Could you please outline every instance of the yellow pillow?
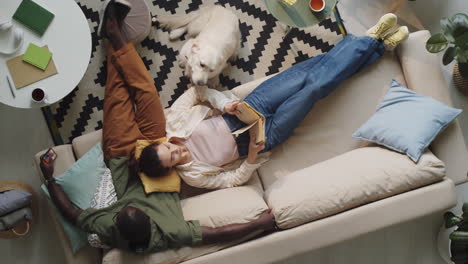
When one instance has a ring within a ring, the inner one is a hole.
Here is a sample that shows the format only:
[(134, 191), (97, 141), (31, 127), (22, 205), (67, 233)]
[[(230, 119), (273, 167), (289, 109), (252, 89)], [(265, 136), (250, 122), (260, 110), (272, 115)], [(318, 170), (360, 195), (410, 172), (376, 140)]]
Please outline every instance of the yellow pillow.
[[(175, 169), (171, 169), (168, 175), (154, 178), (149, 177), (144, 173), (140, 171), (139, 176), (143, 184), (145, 192), (148, 194), (154, 192), (180, 192), (181, 180), (178, 174)], [(139, 159), (142, 151), (145, 147), (151, 144), (156, 143), (162, 143), (167, 141), (166, 137), (165, 137), (154, 140), (137, 140), (135, 147), (135, 159)]]

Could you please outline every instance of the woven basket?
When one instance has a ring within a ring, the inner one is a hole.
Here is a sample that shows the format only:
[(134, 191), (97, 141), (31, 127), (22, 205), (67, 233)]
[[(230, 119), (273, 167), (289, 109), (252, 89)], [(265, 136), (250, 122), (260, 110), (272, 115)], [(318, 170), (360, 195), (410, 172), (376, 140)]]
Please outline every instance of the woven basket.
[(463, 94), (466, 96), (468, 96), (468, 78), (464, 78), (463, 75), (462, 77), (459, 71), (458, 63), (456, 64), (455, 64), (453, 72), (453, 78), (455, 87)]
[(21, 222), (11, 230), (4, 231), (0, 231), (0, 238), (9, 239), (25, 236), (31, 232), (32, 227), (34, 219), (37, 219), (38, 209), (38, 203), (37, 196), (31, 186), (27, 184), (20, 181), (12, 181), (0, 180), (0, 192), (11, 190), (22, 190), (28, 192), (32, 194), (31, 204), (32, 216), (33, 220), (29, 221), (23, 221)]

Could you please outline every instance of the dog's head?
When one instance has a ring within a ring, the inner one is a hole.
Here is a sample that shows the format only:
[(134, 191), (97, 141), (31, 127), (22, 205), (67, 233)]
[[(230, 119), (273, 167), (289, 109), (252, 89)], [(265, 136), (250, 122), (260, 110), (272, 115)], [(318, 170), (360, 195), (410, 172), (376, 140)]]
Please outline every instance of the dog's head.
[(199, 42), (195, 39), (189, 39), (184, 45), (180, 53), (179, 66), (185, 69), (185, 75), (191, 79), (192, 83), (198, 86), (202, 86), (206, 85), (208, 80), (218, 75), (222, 71), (226, 64), (226, 62), (221, 55), (219, 50), (212, 46), (200, 46)]

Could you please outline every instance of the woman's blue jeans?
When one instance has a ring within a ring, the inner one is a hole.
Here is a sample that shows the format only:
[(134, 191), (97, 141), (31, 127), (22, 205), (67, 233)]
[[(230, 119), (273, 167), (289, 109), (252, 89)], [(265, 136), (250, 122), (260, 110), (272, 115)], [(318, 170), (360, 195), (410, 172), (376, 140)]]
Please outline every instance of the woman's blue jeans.
[[(383, 43), (368, 36), (359, 37), (348, 35), (333, 48), (327, 53), (309, 59), (297, 64), (265, 81), (243, 100), (265, 116), (266, 120), (265, 134), (267, 138), (264, 151), (270, 151), (290, 137), (295, 129), (310, 111), (316, 102), (328, 95), (338, 87), (340, 83), (353, 75), (382, 56), (385, 50)], [(240, 156), (247, 156), (249, 140), (248, 133), (244, 133), (236, 139)], [(245, 126), (236, 116), (225, 114), (223, 116), (232, 132)]]

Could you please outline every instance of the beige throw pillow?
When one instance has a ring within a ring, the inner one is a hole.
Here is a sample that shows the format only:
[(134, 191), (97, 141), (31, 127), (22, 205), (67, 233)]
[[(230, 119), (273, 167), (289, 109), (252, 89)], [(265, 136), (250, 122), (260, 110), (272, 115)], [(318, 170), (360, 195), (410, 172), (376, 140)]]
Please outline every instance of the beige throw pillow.
[(445, 176), (445, 165), (428, 150), (416, 164), (405, 155), (377, 146), (372, 146), (353, 150), (336, 157), (292, 173), (274, 182), (264, 193), (268, 204), (273, 210), (278, 226), (283, 229), (291, 228), (311, 221), (329, 216), (352, 208), (439, 181)]

